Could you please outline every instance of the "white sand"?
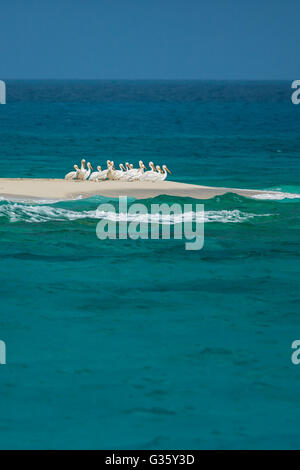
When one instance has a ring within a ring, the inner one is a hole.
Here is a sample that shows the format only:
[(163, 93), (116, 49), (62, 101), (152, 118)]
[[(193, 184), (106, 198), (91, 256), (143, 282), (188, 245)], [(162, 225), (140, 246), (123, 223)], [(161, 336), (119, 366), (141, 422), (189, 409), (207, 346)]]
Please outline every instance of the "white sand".
[(264, 194), (264, 191), (240, 189), (235, 188), (211, 187), (181, 183), (173, 181), (149, 182), (135, 182), (105, 181), (101, 182), (79, 181), (67, 181), (63, 179), (4, 178), (0, 178), (0, 196), (4, 197), (19, 198), (65, 199), (71, 199), (81, 197), (85, 198), (95, 195), (99, 195), (109, 197), (127, 196), (139, 199), (153, 197), (160, 195), (169, 195), (202, 199), (207, 199), (230, 192), (250, 197), (257, 194)]

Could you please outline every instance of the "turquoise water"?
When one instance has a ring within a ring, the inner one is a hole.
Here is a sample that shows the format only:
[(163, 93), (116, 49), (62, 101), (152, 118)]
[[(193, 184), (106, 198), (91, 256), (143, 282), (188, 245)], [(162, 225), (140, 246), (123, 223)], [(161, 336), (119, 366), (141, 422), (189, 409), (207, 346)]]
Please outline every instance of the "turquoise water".
[[(249, 199), (230, 194), (205, 201), (205, 245), (201, 251), (185, 251), (183, 240), (98, 240), (95, 227), (101, 218), (96, 208), (103, 202), (118, 203), (99, 197), (64, 202), (0, 201), (1, 310), (0, 337), (7, 345), (7, 364), (0, 366), (0, 447), (6, 449), (56, 448), (159, 449), (299, 448), (299, 409), (297, 399), (300, 389), (300, 368), (291, 363), (291, 342), (299, 338), (300, 214), (299, 108), (290, 104), (290, 83), (120, 82), (8, 82), (8, 105), (0, 107), (1, 176), (61, 177), (84, 155), (96, 165), (108, 159), (137, 162), (140, 158), (166, 164), (173, 170), (173, 180), (202, 184), (278, 190), (278, 199)], [(193, 200), (161, 196), (154, 202), (187, 203)]]

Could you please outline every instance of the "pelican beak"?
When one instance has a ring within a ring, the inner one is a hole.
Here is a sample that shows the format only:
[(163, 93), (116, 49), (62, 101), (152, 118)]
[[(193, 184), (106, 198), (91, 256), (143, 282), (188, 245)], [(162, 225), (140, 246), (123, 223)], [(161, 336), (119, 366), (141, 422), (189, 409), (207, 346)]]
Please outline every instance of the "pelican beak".
[(166, 169), (169, 174), (173, 174), (172, 173), (167, 167)]
[(93, 170), (93, 167), (91, 165), (91, 170)]

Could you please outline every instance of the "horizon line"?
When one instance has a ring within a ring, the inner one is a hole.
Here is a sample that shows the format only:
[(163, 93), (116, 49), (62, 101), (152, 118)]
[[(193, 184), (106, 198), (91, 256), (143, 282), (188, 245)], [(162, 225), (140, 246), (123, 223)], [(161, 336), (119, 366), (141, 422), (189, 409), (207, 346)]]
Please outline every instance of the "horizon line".
[(133, 82), (142, 81), (146, 82), (151, 81), (163, 81), (167, 82), (171, 81), (175, 82), (176, 81), (180, 82), (187, 81), (195, 81), (210, 82), (208, 81), (218, 82), (222, 81), (223, 82), (272, 82), (291, 82), (295, 80), (295, 78), (280, 78), (282, 79), (274, 78), (49, 78), (37, 78), (39, 77), (31, 78), (2, 78), (1, 76), (1, 80), (6, 81), (122, 81)]

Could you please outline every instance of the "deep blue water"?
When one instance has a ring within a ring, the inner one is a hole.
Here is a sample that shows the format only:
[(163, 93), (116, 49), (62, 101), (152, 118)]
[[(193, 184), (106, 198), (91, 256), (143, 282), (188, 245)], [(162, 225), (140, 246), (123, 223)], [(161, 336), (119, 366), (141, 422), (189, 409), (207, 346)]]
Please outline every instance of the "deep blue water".
[[(204, 201), (206, 214), (204, 249), (186, 252), (183, 240), (100, 240), (96, 237), (97, 207), (104, 199), (99, 197), (64, 202), (0, 201), (0, 285), (1, 301), (0, 338), (7, 344), (7, 365), (0, 365), (0, 448), (135, 448), (167, 449), (218, 448), (299, 448), (299, 419), (300, 366), (291, 364), (291, 342), (300, 338), (300, 238), (300, 136), (300, 107), (291, 104), (289, 82), (7, 82), (7, 105), (0, 107), (0, 149), (1, 177), (63, 177), (83, 155), (94, 164), (103, 164), (107, 158), (120, 162), (152, 161), (170, 166), (173, 180), (200, 184), (278, 190), (278, 200), (248, 199), (231, 194)], [(192, 202), (187, 200), (162, 196), (154, 202)]]

